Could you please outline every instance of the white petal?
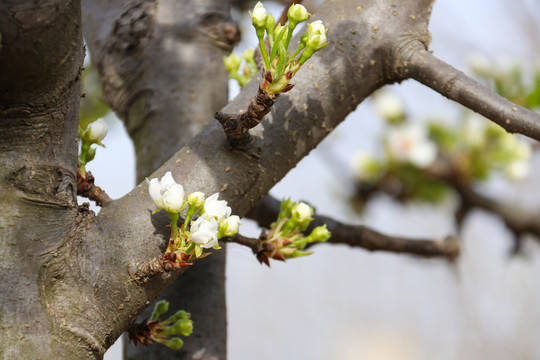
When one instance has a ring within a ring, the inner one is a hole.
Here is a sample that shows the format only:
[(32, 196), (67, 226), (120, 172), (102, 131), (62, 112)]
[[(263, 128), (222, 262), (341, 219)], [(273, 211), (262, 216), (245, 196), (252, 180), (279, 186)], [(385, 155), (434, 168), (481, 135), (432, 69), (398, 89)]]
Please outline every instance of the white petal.
[(162, 178), (160, 182), (163, 189), (167, 187), (170, 185), (176, 184), (176, 183), (173, 178), (171, 172), (169, 171), (170, 172), (166, 172), (166, 173)]
[(162, 206), (162, 202), (161, 187), (159, 180), (157, 178), (153, 178), (149, 182), (147, 178), (147, 182), (149, 185), (149, 194), (153, 201), (154, 200), (160, 207)]
[(163, 203), (165, 210), (172, 212), (180, 212), (183, 203), (184, 191), (182, 185), (178, 184), (175, 184), (168, 186), (166, 190), (162, 193)]

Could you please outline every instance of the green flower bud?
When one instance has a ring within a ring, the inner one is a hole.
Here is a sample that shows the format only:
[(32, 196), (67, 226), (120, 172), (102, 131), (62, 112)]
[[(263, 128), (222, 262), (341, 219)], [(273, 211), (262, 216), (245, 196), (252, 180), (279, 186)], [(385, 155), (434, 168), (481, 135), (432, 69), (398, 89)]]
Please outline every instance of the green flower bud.
[(254, 56), (255, 52), (253, 48), (248, 48), (243, 52), (243, 56), (246, 61), (249, 62), (254, 60)]
[(309, 242), (324, 242), (328, 240), (331, 236), (331, 232), (327, 230), (327, 226), (325, 223), (324, 225), (316, 227), (311, 233), (308, 237), (309, 239), (308, 243)]
[(242, 61), (242, 59), (234, 53), (231, 53), (230, 55), (223, 58), (226, 70), (230, 73), (237, 73)]
[(174, 350), (179, 350), (183, 345), (183, 340), (177, 337), (175, 337), (168, 340), (164, 340), (163, 339), (162, 344)]
[(169, 307), (169, 302), (165, 300), (161, 300), (155, 304), (150, 320), (154, 321), (161, 315), (167, 312)]
[(257, 36), (260, 38), (264, 37), (264, 33), (266, 26), (268, 15), (265, 8), (264, 7), (261, 2), (258, 2), (255, 6), (252, 13), (251, 11), (250, 14), (250, 18), (251, 16), (253, 26), (256, 28)]
[(305, 203), (303, 202), (299, 202), (301, 203), (296, 204), (292, 210), (292, 217), (295, 221), (299, 223), (303, 223), (307, 221), (311, 221), (312, 219), (313, 212), (313, 208)]
[(226, 218), (220, 222), (219, 227), (218, 237), (220, 238), (223, 236), (232, 236), (238, 233), (241, 222), (240, 217), (236, 215), (233, 215)]
[(291, 6), (290, 5), (288, 12), (287, 16), (288, 16), (290, 26), (293, 30), (295, 28), (297, 24), (308, 19), (310, 15), (304, 6), (299, 4), (295, 4)]
[(203, 206), (205, 199), (205, 194), (201, 192), (194, 192), (190, 194), (189, 195), (187, 199), (189, 205), (194, 207), (195, 208), (200, 208)]

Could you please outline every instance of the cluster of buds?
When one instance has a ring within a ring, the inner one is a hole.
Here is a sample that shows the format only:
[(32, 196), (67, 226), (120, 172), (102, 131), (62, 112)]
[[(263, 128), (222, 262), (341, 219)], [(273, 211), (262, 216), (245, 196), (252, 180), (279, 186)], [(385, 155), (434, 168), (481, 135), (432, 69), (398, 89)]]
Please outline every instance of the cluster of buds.
[(168, 311), (169, 304), (166, 300), (162, 300), (156, 303), (151, 317), (141, 324), (135, 325), (129, 332), (130, 340), (136, 345), (140, 343), (147, 346), (155, 342), (160, 343), (174, 350), (180, 349), (183, 345), (183, 340), (179, 336), (187, 336), (191, 335), (193, 328), (193, 324), (190, 318), (190, 314), (182, 310), (180, 310), (165, 320), (159, 322), (159, 317)]
[[(229, 72), (229, 76), (230, 78), (238, 81), (240, 87), (244, 87), (253, 77), (257, 72), (258, 68), (254, 59), (254, 51), (251, 47), (243, 52), (242, 57), (239, 56), (232, 52), (230, 55), (223, 58), (226, 70)], [(239, 71), (243, 62), (244, 64), (241, 71)]]
[[(250, 14), (259, 42), (259, 47), (264, 62), (263, 83), (260, 87), (272, 97), (290, 90), (294, 86), (289, 82), (302, 65), (316, 52), (328, 45), (326, 35), (327, 31), (321, 21), (315, 21), (308, 25), (308, 30), (301, 36), (299, 45), (292, 55), (287, 51), (295, 28), (298, 24), (307, 20), (310, 15), (304, 6), (295, 4), (290, 7), (287, 14), (289, 22), (284, 25), (279, 24), (275, 26), (276, 22), (274, 17), (267, 13), (262, 3), (258, 2)], [(268, 53), (264, 39), (266, 33), (271, 48)]]
[[(205, 256), (203, 249), (213, 248), (220, 249), (218, 239), (231, 236), (237, 233), (241, 224), (240, 218), (236, 215), (231, 215), (231, 209), (225, 200), (218, 200), (218, 192), (206, 198), (203, 192), (191, 192), (184, 201), (184, 187), (176, 182), (168, 171), (159, 181), (156, 177), (147, 181), (150, 195), (159, 208), (155, 212), (166, 210), (169, 214), (172, 229), (171, 236), (167, 250), (162, 260), (164, 269), (170, 271), (180, 267), (190, 266), (192, 260)], [(187, 211), (184, 223), (178, 228), (178, 222), (181, 211), (187, 207)]]
[(96, 148), (92, 148), (91, 145), (96, 144), (103, 147), (102, 141), (107, 134), (108, 130), (107, 122), (103, 119), (99, 118), (87, 126), (85, 130), (79, 127), (78, 132), (79, 138), (81, 141), (81, 147), (78, 162), (81, 177), (86, 178), (86, 164), (95, 158)]
[(257, 254), (258, 261), (269, 266), (269, 259), (272, 258), (276, 260), (284, 261), (289, 258), (293, 258), (308, 255), (312, 253), (304, 250), (308, 244), (318, 242), (325, 242), (331, 237), (331, 233), (327, 230), (326, 225), (319, 226), (312, 230), (310, 234), (306, 236), (302, 233), (306, 229), (313, 219), (313, 208), (305, 203), (301, 202), (294, 202), (289, 199), (282, 201), (278, 220), (273, 223), (269, 232), (261, 234), (261, 241), (260, 250)]

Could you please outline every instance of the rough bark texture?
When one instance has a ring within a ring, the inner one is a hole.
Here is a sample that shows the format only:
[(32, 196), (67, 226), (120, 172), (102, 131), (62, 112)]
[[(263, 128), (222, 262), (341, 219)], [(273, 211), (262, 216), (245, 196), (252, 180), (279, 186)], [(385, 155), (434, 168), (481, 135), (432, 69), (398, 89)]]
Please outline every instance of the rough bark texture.
[[(76, 345), (84, 331), (64, 322), (65, 318), (80, 316), (80, 309), (53, 305), (55, 293), (60, 287), (62, 273), (72, 262), (56, 267), (58, 260), (66, 256), (67, 240), (78, 235), (75, 227), (77, 215), (76, 198), (77, 136), (80, 71), (84, 54), (80, 26), (80, 9), (77, 1), (51, 1), (36, 3), (32, 1), (7, 1), (0, 6), (0, 29), (1, 37), (0, 60), (0, 254), (2, 268), (0, 272), (1, 314), (0, 328), (3, 338), (0, 354), (1, 359), (23, 359), (84, 358), (88, 353), (91, 344)], [(77, 300), (79, 296), (76, 288), (63, 295)]]
[[(213, 113), (225, 105), (228, 97), (228, 76), (221, 61), (239, 38), (239, 31), (229, 15), (228, 1), (137, 1), (124, 6), (117, 2), (104, 2), (107, 6), (122, 9), (105, 13), (101, 9), (101, 1), (84, 1), (83, 13), (86, 20), (84, 30), (93, 59), (97, 64), (104, 84), (106, 99), (123, 120), (135, 145), (137, 156), (137, 179), (142, 180), (152, 172), (212, 120)], [(172, 310), (183, 309), (190, 312), (196, 325), (193, 334), (179, 352), (160, 345), (145, 347), (125, 344), (126, 357), (132, 359), (155, 359), (192, 358), (193, 354), (202, 352), (205, 356), (226, 359), (225, 261), (226, 254), (225, 248), (212, 256), (212, 260), (190, 269), (159, 297), (168, 300)], [(139, 318), (139, 322), (150, 316), (152, 306)], [(207, 309), (215, 309), (211, 314)]]
[[(70, 359), (101, 358), (105, 350), (152, 301), (183, 272), (179, 270), (142, 281), (134, 281), (127, 272), (163, 254), (169, 237), (168, 218), (164, 213), (151, 214), (155, 207), (143, 182), (123, 198), (106, 203), (98, 217), (83, 207), (75, 208), (78, 80), (82, 56), (78, 1), (67, 2), (3, 2), (0, 9), (2, 42), (0, 50), (1, 121), (0, 126), (0, 195), (3, 200), (0, 211), (2, 271), (0, 282), (2, 293), (2, 330), (5, 346), (0, 350), (5, 358)], [(429, 38), (427, 27), (432, 1), (342, 0), (326, 2), (312, 20), (322, 19), (329, 28), (330, 45), (311, 59), (295, 78), (293, 91), (281, 96), (260, 125), (250, 131), (255, 143), (263, 150), (259, 160), (239, 151), (231, 151), (221, 125), (215, 120), (153, 173), (154, 178), (172, 170), (174, 178), (183, 184), (186, 191), (221, 192), (236, 214), (243, 215), (278, 181), (305, 156), (367, 96), (384, 84), (405, 79), (408, 61), (427, 49)], [(102, 23), (87, 39), (106, 82), (105, 89), (111, 105), (123, 117), (136, 144), (140, 179), (198, 131), (185, 132), (193, 126), (200, 128), (199, 117), (209, 121), (225, 93), (225, 85), (220, 82), (209, 87), (207, 95), (168, 97), (182, 89), (197, 88), (201, 77), (179, 68), (165, 72), (197, 51), (196, 62), (206, 58), (204, 41), (219, 42), (204, 32), (224, 13), (218, 10), (204, 21), (183, 7), (188, 3), (143, 1), (125, 3), (97, 0), (84, 17), (87, 25)], [(258, 83), (252, 83), (221, 111), (230, 114), (246, 109), (257, 90)], [(137, 50), (145, 44), (156, 52), (160, 43), (168, 52), (149, 59)], [(223, 74), (216, 62), (205, 64), (210, 78), (217, 78)], [(162, 89), (157, 77), (176, 77)], [(222, 281), (219, 276), (206, 277), (211, 288)], [(200, 49), (185, 39), (190, 34), (199, 38)], [(208, 314), (224, 312), (224, 307), (206, 308)], [(235, 31), (222, 27), (227, 39)], [(179, 102), (178, 107), (166, 106), (168, 102)], [(213, 254), (206, 262), (218, 262)], [(185, 119), (182, 126), (175, 122), (177, 118)], [(208, 46), (208, 52), (215, 52), (215, 46)], [(182, 22), (174, 14), (186, 17)]]

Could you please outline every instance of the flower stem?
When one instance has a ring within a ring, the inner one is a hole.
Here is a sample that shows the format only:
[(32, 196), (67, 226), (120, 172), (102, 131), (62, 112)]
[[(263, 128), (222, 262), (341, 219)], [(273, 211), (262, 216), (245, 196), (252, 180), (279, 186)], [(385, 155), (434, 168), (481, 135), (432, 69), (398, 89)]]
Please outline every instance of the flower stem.
[(267, 72), (270, 68), (270, 63), (266, 49), (266, 48), (263, 37), (259, 37), (259, 45), (261, 52), (265, 65), (265, 69)]
[(177, 222), (179, 218), (179, 213), (169, 212), (169, 216), (171, 220), (172, 234), (172, 239), (175, 241), (178, 235), (178, 229)]

